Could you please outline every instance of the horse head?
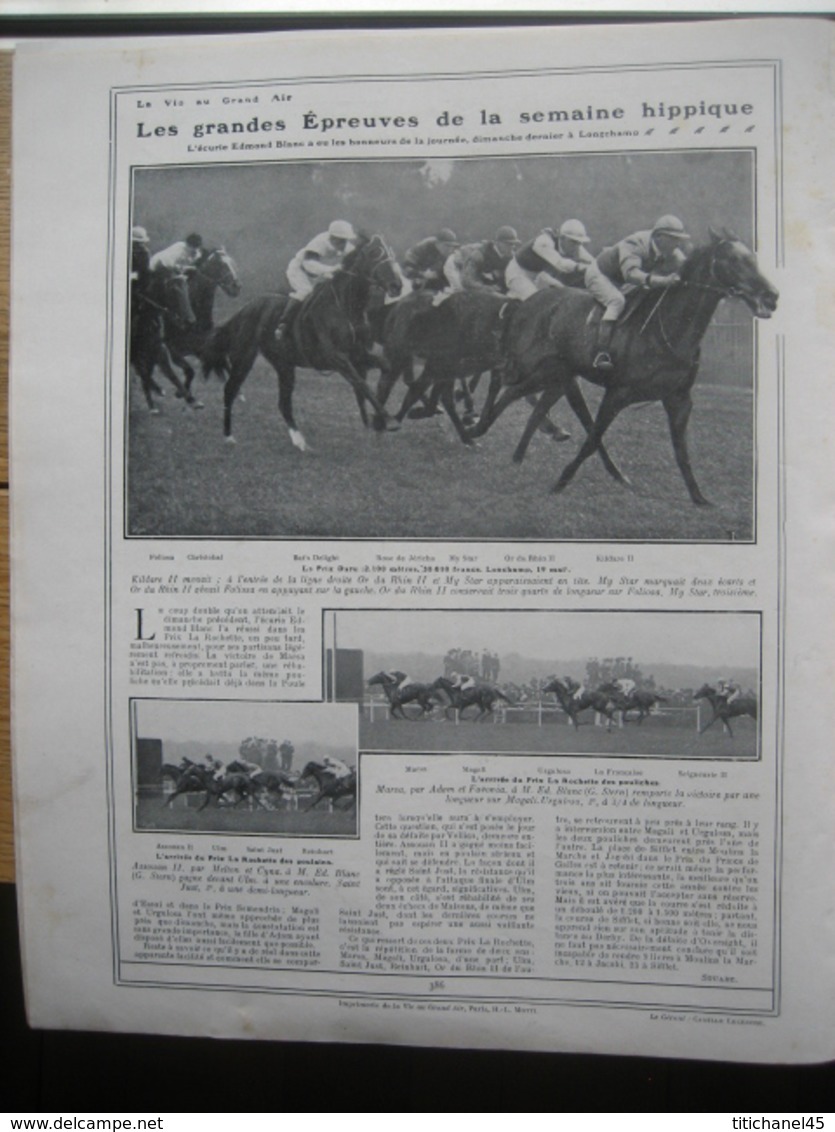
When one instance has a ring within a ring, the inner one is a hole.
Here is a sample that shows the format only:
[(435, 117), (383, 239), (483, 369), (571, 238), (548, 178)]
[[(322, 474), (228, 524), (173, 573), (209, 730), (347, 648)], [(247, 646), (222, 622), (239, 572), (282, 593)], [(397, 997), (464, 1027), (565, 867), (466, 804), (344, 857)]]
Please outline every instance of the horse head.
[(177, 272), (166, 273), (162, 278), (161, 287), (164, 307), (169, 315), (182, 325), (190, 327), (196, 323), (196, 319), (189, 295), (188, 279), (185, 274)]
[(738, 298), (745, 302), (755, 317), (769, 319), (777, 307), (779, 292), (760, 272), (755, 255), (738, 237), (726, 230), (720, 232), (710, 229), (711, 242), (709, 246), (711, 279), (729, 297)]
[(693, 698), (695, 700), (708, 698), (708, 699), (716, 694), (716, 690), (708, 684), (704, 684), (698, 691), (694, 693)]
[(218, 286), (230, 297), (237, 297), (241, 291), (241, 285), (236, 265), (231, 256), (226, 252), (225, 248), (221, 246), (208, 253), (198, 264), (198, 270), (213, 283)]
[(383, 289), (390, 298), (398, 298), (402, 289), (402, 279), (392, 250), (381, 235), (377, 234), (370, 237), (360, 236), (356, 246), (345, 258), (342, 265), (343, 270), (358, 276)]
[(386, 673), (381, 671), (370, 678), (366, 683), (370, 686), (378, 685), (383, 687), (390, 685), (394, 682), (390, 676)]

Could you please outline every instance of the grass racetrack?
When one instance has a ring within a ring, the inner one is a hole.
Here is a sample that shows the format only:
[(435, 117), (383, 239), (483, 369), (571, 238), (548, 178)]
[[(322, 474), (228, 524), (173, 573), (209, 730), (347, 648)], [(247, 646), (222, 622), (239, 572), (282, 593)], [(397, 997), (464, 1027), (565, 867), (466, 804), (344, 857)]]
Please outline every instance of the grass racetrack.
[(136, 808), (136, 825), (138, 829), (163, 831), (241, 834), (265, 833), (275, 836), (357, 836), (358, 820), (356, 806), (338, 803), (331, 814), (327, 805), (324, 801), (315, 809), (309, 811), (285, 809), (267, 809), (209, 805), (204, 811), (197, 808), (202, 801), (202, 795), (179, 796), (171, 806), (165, 805), (162, 791), (143, 794), (138, 798)]
[[(625, 410), (606, 433), (608, 451), (633, 482), (630, 490), (609, 478), (597, 456), (587, 461), (564, 493), (556, 497), (549, 490), (580, 444), (584, 431), (563, 402), (550, 414), (573, 433), (570, 441), (557, 444), (537, 434), (522, 465), (510, 461), (530, 410), (524, 402), (511, 407), (473, 450), (461, 445), (445, 418), (405, 422), (400, 432), (379, 434), (363, 429), (351, 388), (342, 377), (304, 370), (298, 372), (294, 404), (297, 421), (313, 450), (299, 453), (292, 445), (277, 409), (277, 382), (270, 365), (260, 358), (242, 389), (246, 400), (234, 407), (235, 445), (225, 445), (222, 434), (222, 386), (196, 379), (194, 389), (206, 405), (201, 411), (186, 410), (168, 389), (159, 416), (147, 413), (135, 376), (130, 377), (127, 488), (127, 534), (136, 536), (349, 537), (581, 540), (750, 540), (753, 536), (753, 410), (751, 390), (697, 382), (688, 437), (695, 474), (712, 507), (692, 505), (673, 457), (666, 419), (660, 403)], [(600, 391), (582, 384), (591, 407), (596, 409)], [(400, 404), (401, 385), (391, 397), (392, 410)]]
[(733, 720), (734, 738), (727, 737), (717, 723), (700, 736), (695, 731), (695, 716), (688, 716), (688, 724), (669, 725), (669, 718), (647, 719), (640, 725), (630, 722), (622, 729), (615, 728), (610, 732), (583, 720), (579, 731), (563, 721), (545, 721), (541, 727), (534, 723), (455, 722), (436, 720), (418, 720), (362, 719), (360, 725), (360, 748), (371, 751), (409, 751), (415, 753), (450, 753), (569, 754), (632, 755), (638, 757), (709, 758), (752, 758), (758, 754), (758, 730), (756, 722), (747, 718)]

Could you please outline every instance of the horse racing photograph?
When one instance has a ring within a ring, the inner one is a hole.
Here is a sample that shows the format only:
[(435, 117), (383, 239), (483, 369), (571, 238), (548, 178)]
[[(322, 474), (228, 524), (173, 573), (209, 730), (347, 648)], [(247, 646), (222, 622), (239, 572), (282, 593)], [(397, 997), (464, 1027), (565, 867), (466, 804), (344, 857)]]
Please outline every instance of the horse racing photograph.
[(144, 538), (359, 538), (727, 542), (755, 540), (757, 325), (775, 313), (780, 297), (758, 260), (753, 152), (741, 148), (473, 158), (285, 161), (138, 168), (133, 171), (128, 335), (126, 361), (125, 535)]
[(167, 699), (135, 699), (131, 704), (135, 830), (157, 831), (354, 837), (358, 835), (358, 772), (356, 712), (349, 705)]
[(341, 610), (329, 615), (337, 647), (327, 651), (326, 663), (336, 671), (328, 683), (338, 701), (358, 703), (360, 746), (363, 751), (514, 754), (594, 754), (650, 758), (757, 759), (760, 752), (760, 617), (756, 613), (579, 611)]

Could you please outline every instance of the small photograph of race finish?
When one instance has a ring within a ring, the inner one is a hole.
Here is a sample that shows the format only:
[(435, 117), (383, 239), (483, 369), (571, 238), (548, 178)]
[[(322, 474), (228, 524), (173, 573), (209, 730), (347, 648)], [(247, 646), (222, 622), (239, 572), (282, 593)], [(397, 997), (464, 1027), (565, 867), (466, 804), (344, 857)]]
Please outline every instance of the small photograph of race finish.
[(356, 712), (346, 705), (212, 700), (136, 699), (131, 701), (135, 829), (140, 830), (320, 836), (357, 836), (358, 773)]
[(319, 160), (136, 169), (133, 174), (129, 332), (125, 348), (127, 425), (125, 534), (129, 537), (548, 539), (573, 540), (754, 541), (756, 324), (771, 317), (780, 299), (756, 256), (755, 169), (751, 150), (719, 149), (415, 160)]
[(368, 610), (331, 612), (326, 615), (327, 696), (359, 706), (361, 750), (376, 751), (514, 753), (593, 753), (650, 757), (755, 759), (759, 756), (760, 620), (758, 613), (658, 612)]

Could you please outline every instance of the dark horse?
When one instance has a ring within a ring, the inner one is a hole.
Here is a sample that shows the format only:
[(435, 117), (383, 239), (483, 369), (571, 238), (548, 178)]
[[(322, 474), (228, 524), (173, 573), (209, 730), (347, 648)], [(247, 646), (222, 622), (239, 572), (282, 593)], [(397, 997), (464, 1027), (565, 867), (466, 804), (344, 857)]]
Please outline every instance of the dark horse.
[(733, 738), (733, 732), (729, 722), (731, 718), (747, 716), (756, 721), (758, 713), (756, 698), (752, 695), (741, 695), (731, 702), (720, 696), (715, 688), (705, 683), (694, 695), (694, 700), (706, 699), (711, 705), (713, 712), (712, 718), (698, 732), (702, 734), (719, 719), (729, 737)]
[(165, 341), (174, 362), (185, 373), (185, 388), (190, 390), (196, 372), (188, 361), (188, 356), (200, 357), (206, 341), (214, 328), (214, 304), (218, 287), (231, 298), (237, 297), (241, 290), (237, 268), (232, 258), (222, 246), (212, 250), (205, 249), (188, 276), (188, 294), (194, 318), (193, 323), (188, 324), (167, 314), (164, 318), (164, 329)]
[[(401, 422), (408, 416), (430, 415), (438, 401), (443, 405), (460, 439), (469, 447), (474, 442), (458, 411), (456, 384), (461, 381), (468, 414), (474, 412), (470, 394), (481, 375), (489, 371), (492, 388), (491, 402), (495, 396), (503, 362), (503, 339), (519, 302), (490, 291), (464, 291), (454, 293), (438, 306), (433, 306), (429, 293), (416, 293), (387, 308), (385, 320), (377, 336), (382, 345), (387, 364), (381, 373), (378, 389), (379, 400), (385, 404), (398, 378), (406, 378), (408, 389), (394, 420)], [(540, 429), (556, 440), (567, 440), (569, 435), (546, 418), (541, 422)], [(572, 405), (589, 430), (592, 418), (578, 390)], [(420, 378), (409, 381), (414, 356), (426, 359)], [(414, 407), (422, 400), (428, 404), (428, 410), (418, 410)]]
[(229, 763), (226, 768), (227, 774), (243, 774), (247, 776), (253, 787), (257, 800), (262, 803), (265, 797), (272, 797), (279, 802), (286, 796), (290, 796), (295, 787), (295, 779), (282, 771), (272, 771), (262, 770), (253, 772), (242, 763), (236, 760)]
[(422, 683), (411, 682), (402, 687), (391, 674), (381, 671), (370, 678), (367, 682), (369, 686), (380, 686), (389, 704), (390, 718), (410, 719), (403, 709), (404, 704), (417, 703), (421, 710), (421, 716), (431, 713), (436, 705), (436, 701), (433, 696), (433, 685)]
[(328, 799), (332, 806), (339, 798), (348, 797), (352, 799), (356, 806), (357, 782), (356, 771), (345, 777), (338, 777), (324, 765), (311, 760), (306, 764), (299, 777), (298, 783), (311, 778), (315, 780), (317, 785), (317, 793), (313, 800), (304, 810), (312, 810), (322, 799)]
[(147, 286), (132, 297), (130, 332), (130, 362), (139, 377), (148, 408), (153, 413), (160, 412), (154, 400), (154, 394), (161, 396), (163, 392), (152, 377), (157, 365), (175, 388), (178, 396), (187, 403), (194, 404), (194, 399), (174, 369), (165, 336), (165, 328), (176, 325), (185, 329), (194, 325), (195, 317), (190, 301), (186, 276), (159, 269), (149, 273)]
[(656, 704), (666, 702), (666, 697), (651, 691), (643, 689), (635, 689), (625, 700), (623, 707), (623, 720), (627, 723), (627, 712), (638, 712), (637, 724), (641, 724), (646, 717), (651, 714)]
[(579, 714), (589, 708), (607, 719), (607, 731), (611, 730), (616, 720), (616, 713), (622, 710), (615, 698), (605, 689), (599, 689), (595, 691), (585, 691), (578, 697), (561, 679), (554, 679), (541, 688), (542, 694), (550, 692), (554, 693), (561, 707), (578, 731), (580, 725)]
[(364, 378), (369, 368), (380, 363), (369, 354), (365, 314), (372, 286), (380, 287), (393, 297), (400, 293), (401, 283), (392, 251), (380, 235), (362, 238), (332, 277), (317, 285), (296, 313), (289, 331), (279, 342), (274, 335), (289, 298), (285, 295), (269, 295), (252, 300), (210, 335), (202, 353), (205, 374), (218, 373), (224, 380), (224, 435), (232, 442), (232, 406), (259, 353), (269, 361), (278, 375), (278, 405), (294, 446), (303, 451), (308, 445), (293, 416), (292, 403), (296, 366), (340, 373), (352, 386), (364, 424), (368, 424), (366, 401), (386, 428), (398, 428), (397, 423), (390, 420)]
[[(680, 271), (680, 281), (663, 290), (643, 293), (616, 329), (613, 340), (614, 371), (604, 372), (593, 368), (601, 306), (586, 292), (569, 288), (545, 290), (524, 301), (514, 319), (508, 347), (514, 381), (484, 413), (470, 435), (482, 435), (510, 403), (527, 394), (542, 393), (513, 456), (521, 460), (535, 428), (550, 408), (566, 394), (577, 375), (606, 388), (592, 428), (573, 460), (566, 466), (552, 490), (559, 492), (565, 488), (585, 460), (600, 448), (606, 430), (625, 407), (641, 402), (661, 401), (667, 414), (675, 458), (694, 504), (707, 504), (692, 470), (685, 434), (692, 408), (691, 390), (698, 372), (700, 344), (720, 300), (731, 297), (743, 300), (758, 318), (769, 318), (777, 306), (778, 291), (760, 274), (754, 254), (736, 236), (712, 231), (710, 243), (693, 251)], [(622, 482), (626, 479), (608, 468)]]
[(513, 704), (507, 696), (492, 685), (477, 683), (471, 688), (465, 689), (457, 688), (447, 677), (441, 676), (434, 681), (432, 687), (444, 691), (450, 702), (446, 710), (446, 715), (453, 709), (457, 710), (460, 716), (471, 706), (478, 707), (478, 712), (474, 721), (480, 721), (487, 715), (492, 713), (498, 700)]
[(236, 796), (233, 806), (240, 805), (245, 799), (250, 799), (257, 805), (262, 805), (258, 797), (258, 788), (248, 774), (228, 772), (219, 777), (206, 768), (184, 759), (185, 764), (179, 768), (165, 763), (162, 768), (162, 777), (170, 777), (175, 783), (175, 789), (166, 799), (162, 806), (171, 805), (175, 798), (183, 794), (194, 793), (201, 793), (205, 795), (203, 803), (198, 807), (198, 812), (206, 808), (212, 799), (218, 807), (226, 794)]

